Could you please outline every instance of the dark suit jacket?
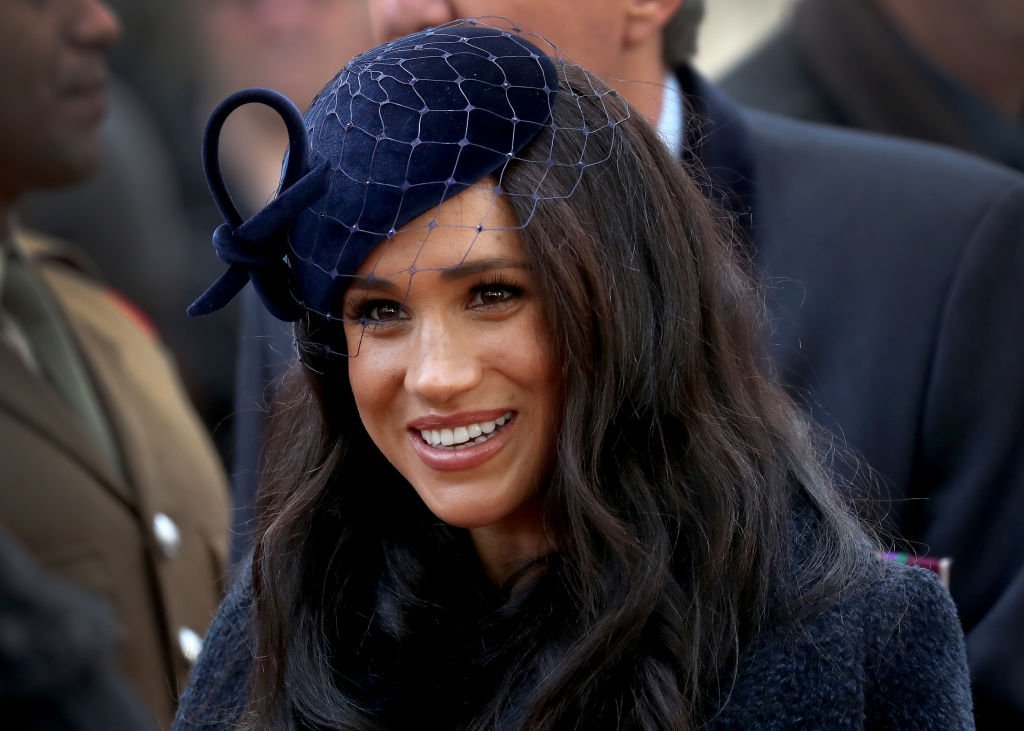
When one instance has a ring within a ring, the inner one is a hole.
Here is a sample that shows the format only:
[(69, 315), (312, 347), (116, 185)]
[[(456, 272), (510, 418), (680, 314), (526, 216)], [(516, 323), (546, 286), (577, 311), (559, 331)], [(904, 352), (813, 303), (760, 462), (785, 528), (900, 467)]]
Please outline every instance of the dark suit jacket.
[[(1024, 433), (1024, 176), (945, 149), (800, 123), (741, 108), (687, 69), (678, 70), (688, 104), (688, 155), (709, 174), (707, 193), (737, 215), (761, 272), (771, 316), (767, 338), (773, 372), (836, 438), (861, 454), (879, 475), (881, 493), (862, 504), (869, 515), (885, 515), (887, 529), (900, 535), (912, 552), (953, 557), (952, 592), (965, 628), (979, 714), (985, 718), (999, 710), (1024, 716), (1024, 575)], [(237, 404), (241, 420), (264, 418), (253, 404), (264, 397), (272, 361), (291, 351), (287, 330), (255, 306), (250, 292), (243, 330), (243, 382), (252, 384)], [(237, 449), (236, 506), (251, 506), (258, 440), (252, 436)], [(257, 434), (255, 420), (237, 434)]]
[(1024, 719), (1024, 656), (1010, 648), (1024, 645), (1024, 536), (1018, 527), (1024, 518), (1024, 310), (1024, 176), (945, 149), (799, 123), (739, 107), (694, 76), (683, 72), (683, 86), (704, 126), (691, 125), (691, 147), (706, 166), (726, 204), (741, 215), (749, 233), (771, 313), (769, 340), (774, 372), (826, 427), (863, 457), (880, 479), (880, 494), (864, 507), (868, 514), (885, 515), (885, 528), (898, 534), (910, 551), (954, 558), (951, 589), (966, 631), (979, 720), (993, 718), (998, 709)]
[(801, 0), (783, 26), (721, 79), (721, 87), (744, 104), (788, 117), (894, 135), (951, 146), (1024, 171), (1024, 122), (1012, 119), (938, 69), (908, 41), (871, 0)]
[[(22, 236), (31, 260), (63, 315), (111, 427), (124, 466), (121, 470), (98, 448), (96, 440), (54, 388), (3, 344), (0, 350), (0, 522), (45, 570), (105, 600), (113, 608), (120, 634), (118, 669), (162, 725), (168, 724), (190, 668), (190, 631), (199, 639), (211, 619), (223, 591), (227, 549), (227, 488), (223, 470), (206, 432), (189, 403), (166, 350), (119, 296), (68, 263), (73, 255), (56, 243)], [(177, 528), (177, 540), (163, 541), (169, 520)]]

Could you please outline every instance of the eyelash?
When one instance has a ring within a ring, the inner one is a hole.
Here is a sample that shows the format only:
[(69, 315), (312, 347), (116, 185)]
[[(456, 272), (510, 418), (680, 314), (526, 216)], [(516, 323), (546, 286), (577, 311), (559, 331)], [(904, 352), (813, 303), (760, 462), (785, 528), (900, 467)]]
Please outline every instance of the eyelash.
[[(346, 320), (357, 323), (363, 327), (373, 329), (389, 325), (407, 318), (400, 303), (394, 300), (376, 298), (367, 296), (351, 302), (345, 316)], [(471, 303), (482, 297), (485, 292), (500, 290), (507, 294), (501, 301), (494, 303), (469, 304), (469, 309), (475, 310), (500, 308), (523, 294), (523, 289), (507, 274), (490, 275), (470, 287)], [(396, 307), (400, 311), (397, 316), (383, 319), (370, 317), (374, 309), (383, 307)]]
[(497, 303), (476, 305), (476, 308), (500, 307), (509, 301), (522, 296), (523, 292), (523, 288), (515, 282), (513, 278), (505, 274), (494, 274), (477, 283), (471, 287), (471, 291), (474, 295), (474, 299), (489, 290), (504, 290), (509, 296)]

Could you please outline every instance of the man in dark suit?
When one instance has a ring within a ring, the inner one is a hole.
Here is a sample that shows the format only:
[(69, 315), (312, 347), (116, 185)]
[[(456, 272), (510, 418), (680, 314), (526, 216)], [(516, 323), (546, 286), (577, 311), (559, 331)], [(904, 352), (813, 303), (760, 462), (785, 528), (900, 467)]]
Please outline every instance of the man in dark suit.
[(834, 124), (950, 145), (1024, 171), (1024, 4), (1018, 0), (983, 0), (971, 3), (960, 0), (801, 0), (781, 28), (722, 78), (722, 86), (737, 99), (756, 108), (804, 120)]
[[(220, 597), (227, 550), (227, 494), (225, 477), (211, 442), (187, 400), (173, 364), (149, 323), (121, 295), (102, 284), (73, 248), (18, 229), (12, 211), (19, 196), (26, 191), (69, 184), (91, 174), (100, 158), (99, 130), (106, 106), (106, 52), (119, 35), (119, 22), (100, 0), (18, 0), (0, 3), (0, 269), (0, 525), (45, 570), (105, 601), (113, 611), (118, 635), (117, 667), (155, 721), (166, 727)], [(104, 649), (106, 638), (68, 648), (67, 661), (89, 665), (74, 655), (91, 647)], [(52, 657), (35, 657), (37, 666), (54, 662)], [(19, 720), (3, 717), (13, 729)]]
[[(1018, 289), (1024, 280), (1024, 177), (969, 157), (935, 148), (803, 124), (739, 107), (694, 72), (680, 56), (692, 52), (692, 33), (702, 10), (697, 0), (601, 0), (586, 7), (529, 0), (495, 2), (442, 0), (370, 0), (378, 41), (459, 17), (499, 13), (544, 36), (618, 88), (637, 110), (656, 123), (666, 143), (707, 176), (708, 193), (731, 211), (761, 273), (770, 310), (770, 367), (836, 438), (861, 454), (878, 475), (878, 492), (861, 504), (870, 515), (881, 516), (905, 549), (954, 559), (952, 588), (967, 635), (979, 720), (988, 723), (1001, 712), (1024, 720), (1024, 660), (1017, 651), (1024, 641), (1024, 456), (1024, 301)], [(240, 412), (251, 417), (238, 431), (252, 437), (239, 445), (240, 475), (255, 475), (260, 411), (254, 408), (291, 346), (285, 329), (252, 305), (244, 319)]]

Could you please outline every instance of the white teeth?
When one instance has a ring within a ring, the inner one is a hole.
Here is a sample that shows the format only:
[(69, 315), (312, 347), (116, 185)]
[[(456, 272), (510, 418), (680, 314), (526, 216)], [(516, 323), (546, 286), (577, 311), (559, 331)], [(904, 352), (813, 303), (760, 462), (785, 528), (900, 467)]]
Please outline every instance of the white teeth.
[(421, 430), (420, 434), (424, 442), (434, 447), (458, 450), (482, 443), (490, 439), (497, 429), (510, 421), (513, 415), (511, 411), (492, 421), (486, 421), (452, 428), (446, 428), (438, 430), (430, 429)]

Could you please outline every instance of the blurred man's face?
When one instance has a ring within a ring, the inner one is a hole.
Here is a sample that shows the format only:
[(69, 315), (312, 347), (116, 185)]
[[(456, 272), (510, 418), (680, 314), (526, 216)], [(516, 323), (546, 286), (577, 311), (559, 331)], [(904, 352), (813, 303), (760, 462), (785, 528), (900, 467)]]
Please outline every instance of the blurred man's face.
[(100, 126), (105, 114), (108, 74), (105, 53), (116, 41), (120, 32), (118, 20), (100, 0), (0, 0), (0, 196), (9, 199), (27, 190), (69, 184), (91, 173), (100, 159)]
[(504, 16), (524, 30), (536, 33), (555, 44), (575, 61), (606, 80), (620, 76), (619, 60), (621, 54), (626, 2), (622, 0), (589, 0), (577, 3), (566, 0), (369, 0), (371, 19), (377, 43), (403, 36), (429, 26), (437, 25), (458, 18), (488, 16)]
[(1024, 41), (1024, 3), (1020, 0), (981, 0), (978, 4), (977, 11), (981, 13), (995, 37), (1002, 37), (1009, 41), (1020, 43)]
[(270, 87), (286, 95), (301, 109), (307, 108), (314, 96), (353, 56), (371, 46), (365, 0), (194, 0), (193, 10), (203, 48), (210, 66), (210, 97), (216, 99), (242, 88), (257, 86)]

